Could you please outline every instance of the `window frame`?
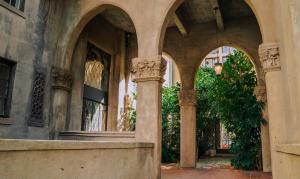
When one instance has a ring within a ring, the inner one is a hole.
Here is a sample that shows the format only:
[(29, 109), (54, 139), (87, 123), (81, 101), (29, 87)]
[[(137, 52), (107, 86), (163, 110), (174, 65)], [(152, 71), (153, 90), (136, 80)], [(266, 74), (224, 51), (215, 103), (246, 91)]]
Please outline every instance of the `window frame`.
[(26, 7), (26, 0), (24, 0), (24, 4), (22, 9), (19, 9), (3, 0), (0, 0), (0, 6), (3, 7), (8, 10), (21, 17), (25, 19), (25, 12), (24, 14)]
[(10, 70), (9, 69), (9, 74), (8, 81), (9, 79), (8, 89), (8, 93), (6, 97), (7, 99), (5, 106), (4, 115), (0, 115), (0, 125), (3, 120), (5, 124), (10, 122), (8, 120), (10, 119), (11, 113), (12, 96), (13, 92), (13, 87), (15, 78), (16, 64), (15, 62), (4, 58), (0, 57), (0, 63), (5, 65), (9, 66)]

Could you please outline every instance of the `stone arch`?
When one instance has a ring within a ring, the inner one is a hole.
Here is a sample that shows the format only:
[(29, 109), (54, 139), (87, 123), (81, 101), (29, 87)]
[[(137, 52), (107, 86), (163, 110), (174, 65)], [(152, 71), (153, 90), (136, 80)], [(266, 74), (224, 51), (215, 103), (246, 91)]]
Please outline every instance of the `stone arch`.
[[(211, 47), (210, 50), (206, 50), (205, 53), (206, 55), (200, 57), (200, 59), (197, 65), (197, 69), (203, 61), (206, 56), (207, 55), (212, 51), (220, 47), (226, 46), (235, 48), (236, 49), (240, 50), (245, 53), (247, 57), (248, 57), (250, 61), (253, 65), (257, 76), (258, 83), (261, 83), (261, 81), (264, 81), (264, 76), (258, 56), (252, 53), (252, 54), (246, 49), (242, 47), (237, 44), (232, 44), (222, 43), (220, 46), (219, 44), (215, 45), (212, 49)], [(196, 72), (195, 75), (196, 77)]]
[[(254, 14), (259, 25), (260, 30), (262, 38), (264, 43), (267, 42), (271, 42), (276, 41), (276, 35), (275, 28), (271, 28), (274, 23), (275, 25), (275, 21), (273, 13), (274, 13), (273, 6), (273, 0), (262, 1), (248, 0), (243, 1), (248, 5)], [(185, 1), (182, 0), (175, 0), (175, 2), (169, 7), (168, 12), (164, 18), (160, 36), (160, 42), (159, 46), (160, 52), (162, 51), (165, 37), (165, 33), (170, 19), (175, 12), (178, 7)]]
[[(72, 58), (77, 41), (82, 32), (88, 23), (95, 17), (106, 9), (110, 7), (114, 7), (119, 9), (121, 11), (128, 15), (135, 29), (136, 29), (135, 22), (133, 17), (134, 17), (129, 9), (121, 3), (111, 2), (107, 3), (103, 2), (98, 2), (100, 3), (90, 3), (88, 4), (93, 4), (83, 10), (84, 12), (77, 18), (71, 23), (70, 28), (63, 33), (60, 37), (60, 42), (58, 45), (57, 51), (56, 58), (54, 65), (55, 66), (62, 69), (69, 70), (70, 71)], [(138, 39), (137, 42), (138, 44)]]

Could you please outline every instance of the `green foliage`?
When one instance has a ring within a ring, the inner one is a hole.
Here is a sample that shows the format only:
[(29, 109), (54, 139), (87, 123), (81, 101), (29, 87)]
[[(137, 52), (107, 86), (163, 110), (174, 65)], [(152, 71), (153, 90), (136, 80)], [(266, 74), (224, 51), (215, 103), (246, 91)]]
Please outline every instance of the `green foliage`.
[(178, 98), (178, 93), (180, 89), (180, 86), (181, 85), (177, 84), (169, 88), (163, 88), (162, 101), (162, 161), (165, 162), (176, 162), (179, 160), (180, 156), (180, 108)]
[(215, 108), (213, 107), (213, 103), (211, 103), (211, 97), (213, 92), (212, 88), (213, 88), (216, 81), (216, 76), (213, 68), (200, 68), (197, 72), (196, 77), (195, 86), (198, 92), (197, 101), (196, 128), (197, 132), (196, 130), (197, 137), (196, 135), (198, 150), (198, 155), (204, 155), (205, 151), (212, 149), (216, 146), (215, 145), (214, 139), (209, 138), (213, 135), (207, 135), (209, 131), (212, 131), (215, 126), (215, 124), (219, 121), (217, 116), (217, 112)]
[(233, 135), (231, 150), (235, 155), (234, 159), (232, 161), (232, 165), (237, 168), (249, 170), (259, 168), (261, 164), (261, 150), (260, 127), (264, 120), (261, 113), (262, 103), (258, 102), (255, 96), (254, 91), (257, 81), (255, 72), (252, 64), (244, 53), (236, 50), (234, 54), (229, 56), (223, 66), (223, 70), (221, 75), (215, 82), (211, 98), (214, 108), (216, 108), (220, 114), (221, 120), (228, 132), (232, 133)]

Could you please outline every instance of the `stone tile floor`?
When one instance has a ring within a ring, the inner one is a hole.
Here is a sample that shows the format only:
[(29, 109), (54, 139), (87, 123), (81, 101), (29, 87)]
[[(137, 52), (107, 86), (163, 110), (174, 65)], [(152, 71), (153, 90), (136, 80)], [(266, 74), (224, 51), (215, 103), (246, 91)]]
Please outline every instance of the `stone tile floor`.
[(162, 166), (162, 179), (272, 179), (272, 178), (271, 174), (259, 172), (257, 171), (245, 171), (237, 170), (233, 169), (230, 165), (230, 159), (226, 158), (212, 158), (208, 159), (201, 159), (197, 164), (197, 168), (195, 169), (180, 169), (177, 164), (173, 164), (165, 165)]

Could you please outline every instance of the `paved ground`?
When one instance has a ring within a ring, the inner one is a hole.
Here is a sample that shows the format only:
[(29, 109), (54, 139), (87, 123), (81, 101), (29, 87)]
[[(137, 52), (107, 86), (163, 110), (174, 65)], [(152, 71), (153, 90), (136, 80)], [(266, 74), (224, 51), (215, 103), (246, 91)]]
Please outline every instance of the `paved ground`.
[(272, 179), (271, 175), (269, 174), (265, 174), (258, 172), (245, 172), (237, 170), (227, 169), (182, 169), (174, 168), (172, 169), (163, 169), (162, 172), (162, 179)]
[(162, 167), (162, 179), (272, 179), (272, 178), (271, 174), (261, 173), (263, 172), (249, 171), (242, 171), (233, 169), (230, 165), (230, 159), (226, 158), (215, 158), (211, 159), (201, 159), (197, 164), (197, 169), (182, 169), (178, 168), (178, 164), (174, 164), (164, 165)]

